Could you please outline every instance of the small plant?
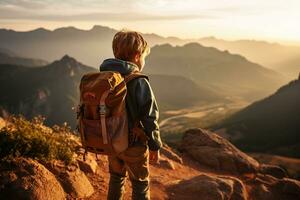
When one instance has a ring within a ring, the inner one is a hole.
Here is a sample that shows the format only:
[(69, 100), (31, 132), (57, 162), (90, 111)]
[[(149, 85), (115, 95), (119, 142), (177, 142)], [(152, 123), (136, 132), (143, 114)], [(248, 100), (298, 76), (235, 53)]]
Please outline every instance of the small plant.
[(28, 157), (39, 160), (44, 161), (49, 161), (55, 159), (64, 161), (67, 164), (71, 163), (73, 159), (75, 151), (78, 146), (76, 142), (76, 137), (70, 132), (70, 128), (65, 124), (63, 127), (55, 126), (51, 128), (47, 127), (43, 125), (44, 118), (40, 117), (36, 117), (29, 121), (21, 116), (14, 116), (9, 119), (9, 123), (7, 126), (0, 130), (0, 159), (8, 159), (21, 156), (24, 157)]

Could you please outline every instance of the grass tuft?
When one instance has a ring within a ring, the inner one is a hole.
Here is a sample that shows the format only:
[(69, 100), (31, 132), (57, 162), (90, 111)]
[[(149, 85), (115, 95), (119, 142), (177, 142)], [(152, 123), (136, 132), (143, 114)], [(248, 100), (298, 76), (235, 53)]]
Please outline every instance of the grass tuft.
[(36, 117), (29, 121), (21, 116), (14, 116), (9, 119), (9, 124), (0, 130), (0, 159), (9, 159), (22, 156), (23, 157), (29, 157), (40, 161), (61, 160), (65, 162), (66, 164), (70, 164), (73, 160), (76, 149), (78, 146), (75, 135), (71, 133), (70, 128), (65, 124), (62, 126), (58, 126), (56, 125), (51, 128), (44, 126), (43, 123), (45, 119), (41, 117)]

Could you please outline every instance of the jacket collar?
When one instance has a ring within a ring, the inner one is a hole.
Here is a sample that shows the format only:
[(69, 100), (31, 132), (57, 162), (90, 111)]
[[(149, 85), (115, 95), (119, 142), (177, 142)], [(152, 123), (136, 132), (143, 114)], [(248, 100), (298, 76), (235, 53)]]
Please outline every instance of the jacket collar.
[(118, 59), (114, 58), (108, 58), (110, 59), (105, 59), (101, 65), (100, 64), (100, 68), (99, 66), (100, 71), (116, 71), (122, 74), (122, 75), (126, 75), (131, 73), (135, 71), (139, 71), (139, 69), (137, 65), (131, 62)]

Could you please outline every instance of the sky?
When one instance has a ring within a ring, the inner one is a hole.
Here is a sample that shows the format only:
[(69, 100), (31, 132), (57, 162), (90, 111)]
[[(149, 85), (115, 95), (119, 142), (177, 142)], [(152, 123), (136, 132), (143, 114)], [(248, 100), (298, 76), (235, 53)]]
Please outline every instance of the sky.
[(39, 27), (43, 27), (52, 30), (59, 27), (73, 26), (82, 29), (90, 29), (95, 25), (102, 25), (117, 29), (125, 28), (139, 31), (145, 33), (155, 33), (164, 36), (174, 36), (186, 39), (213, 36), (220, 38), (233, 40), (238, 39), (249, 39), (275, 41), (283, 41), (281, 42), (300, 44), (300, 0), (193, 0), (0, 0), (0, 28), (7, 28), (22, 31), (31, 30)]

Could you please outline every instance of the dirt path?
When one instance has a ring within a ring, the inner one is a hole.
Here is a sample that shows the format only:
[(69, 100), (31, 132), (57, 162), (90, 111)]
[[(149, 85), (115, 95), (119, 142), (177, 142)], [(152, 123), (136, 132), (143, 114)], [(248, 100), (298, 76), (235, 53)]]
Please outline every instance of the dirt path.
[[(168, 186), (175, 184), (182, 180), (191, 178), (201, 174), (207, 170), (201, 167), (197, 162), (193, 161), (187, 156), (183, 156), (183, 164), (171, 160), (164, 155), (161, 155), (161, 164), (154, 165), (150, 165), (150, 180), (151, 196), (151, 200), (159, 200), (168, 199), (173, 195), (167, 190)], [(103, 156), (98, 163), (100, 167), (99, 172), (95, 175), (90, 175), (89, 177), (96, 192), (87, 200), (105, 200), (107, 195), (108, 187), (109, 176), (107, 159)], [(125, 195), (124, 200), (131, 200), (131, 185), (128, 179), (125, 186)], [(175, 169), (170, 169), (166, 163), (171, 163)]]

